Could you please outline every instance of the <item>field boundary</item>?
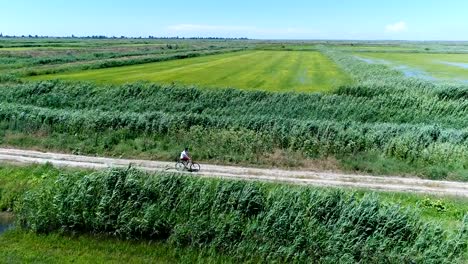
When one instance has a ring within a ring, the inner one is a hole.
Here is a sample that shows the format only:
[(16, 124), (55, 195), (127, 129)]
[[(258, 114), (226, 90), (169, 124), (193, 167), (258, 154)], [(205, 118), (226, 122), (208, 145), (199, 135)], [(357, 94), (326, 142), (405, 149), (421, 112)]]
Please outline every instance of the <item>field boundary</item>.
[[(220, 178), (272, 182), (329, 187), (343, 187), (357, 189), (366, 189), (382, 191), (405, 192), (468, 197), (468, 183), (461, 182), (439, 181), (427, 180), (414, 177), (374, 176), (355, 174), (343, 174), (339, 173), (299, 170), (265, 169), (245, 167), (201, 164), (202, 170), (196, 173), (184, 173), (188, 175), (199, 177)], [(171, 172), (176, 172), (174, 168), (175, 162), (140, 160), (98, 157), (26, 150), (6, 148), (0, 148), (0, 162), (16, 164), (44, 164), (49, 163), (58, 167), (68, 167), (90, 169), (103, 169), (115, 167), (125, 167), (132, 166), (148, 172), (166, 171)]]

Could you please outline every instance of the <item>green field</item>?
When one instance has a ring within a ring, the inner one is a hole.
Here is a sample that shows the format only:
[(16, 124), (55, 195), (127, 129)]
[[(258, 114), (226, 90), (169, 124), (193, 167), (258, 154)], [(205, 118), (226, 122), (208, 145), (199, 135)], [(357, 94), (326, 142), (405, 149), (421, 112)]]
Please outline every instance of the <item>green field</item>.
[(138, 263), (257, 263), (261, 262), (310, 263), (325, 259), (341, 263), (466, 263), (466, 224), (467, 200), (461, 198), (411, 194), (384, 193), (328, 188), (218, 179), (207, 179), (163, 173), (148, 174), (134, 169), (114, 169), (102, 171), (87, 171), (54, 167), (50, 165), (15, 166), (0, 164), (0, 208), (11, 208), (15, 213), (17, 228), (0, 235), (0, 259), (7, 263), (119, 263), (123, 262)]
[(436, 54), (420, 53), (383, 53), (359, 53), (355, 55), (361, 58), (368, 59), (370, 63), (375, 63), (388, 64), (398, 68), (399, 67), (404, 70), (408, 68), (415, 70), (415, 76), (418, 70), (422, 74), (439, 79), (448, 80), (459, 80), (468, 81), (468, 54), (442, 54), (434, 53)]
[(350, 82), (349, 78), (332, 62), (319, 52), (283, 51), (248, 51), (242, 52), (200, 57), (187, 59), (102, 69), (32, 77), (32, 79), (45, 79), (90, 80), (99, 83), (122, 83), (145, 80), (153, 82), (170, 83), (177, 83), (210, 87), (232, 87), (244, 89), (258, 89), (274, 91), (299, 91), (303, 92), (322, 91), (327, 91)]

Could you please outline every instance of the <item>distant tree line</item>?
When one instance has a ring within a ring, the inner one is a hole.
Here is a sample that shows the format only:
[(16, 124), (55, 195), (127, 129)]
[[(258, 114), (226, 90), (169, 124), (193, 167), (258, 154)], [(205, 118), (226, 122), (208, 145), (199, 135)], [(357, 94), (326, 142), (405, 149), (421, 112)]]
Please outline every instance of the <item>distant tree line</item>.
[(249, 39), (245, 37), (236, 38), (214, 37), (181, 37), (177, 36), (173, 37), (159, 37), (150, 35), (146, 37), (138, 36), (140, 37), (128, 37), (123, 35), (119, 37), (115, 36), (95, 35), (87, 36), (76, 36), (73, 34), (70, 36), (56, 36), (30, 35), (32, 34), (26, 35), (3, 35), (3, 33), (0, 33), (0, 38), (69, 38), (92, 39), (196, 39), (219, 40), (245, 40)]

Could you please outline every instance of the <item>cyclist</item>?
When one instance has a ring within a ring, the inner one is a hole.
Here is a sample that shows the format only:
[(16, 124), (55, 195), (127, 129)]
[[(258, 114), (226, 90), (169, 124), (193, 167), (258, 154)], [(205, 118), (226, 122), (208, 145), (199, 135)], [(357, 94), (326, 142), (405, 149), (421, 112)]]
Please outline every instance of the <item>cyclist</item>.
[(190, 156), (188, 147), (187, 147), (181, 152), (180, 157), (180, 159), (184, 165), (187, 165), (190, 160), (191, 162), (191, 156)]

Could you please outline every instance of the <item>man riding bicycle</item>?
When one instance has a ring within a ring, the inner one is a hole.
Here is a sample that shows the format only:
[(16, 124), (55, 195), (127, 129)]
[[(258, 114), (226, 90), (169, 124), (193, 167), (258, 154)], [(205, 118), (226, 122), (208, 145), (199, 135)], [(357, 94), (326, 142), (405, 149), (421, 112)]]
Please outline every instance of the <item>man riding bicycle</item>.
[(175, 167), (177, 171), (180, 171), (187, 170), (190, 172), (196, 172), (200, 171), (200, 166), (198, 163), (194, 163), (191, 156), (190, 157), (189, 149), (186, 147), (180, 154), (180, 158), (176, 163)]
[(185, 150), (181, 152), (180, 156), (180, 160), (185, 164), (187, 164), (190, 160), (191, 162), (191, 157), (189, 153), (189, 149), (187, 147), (184, 149)]

